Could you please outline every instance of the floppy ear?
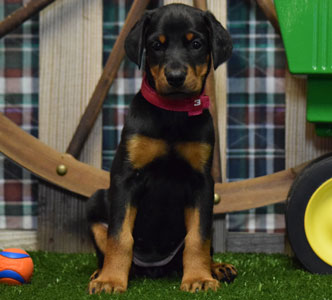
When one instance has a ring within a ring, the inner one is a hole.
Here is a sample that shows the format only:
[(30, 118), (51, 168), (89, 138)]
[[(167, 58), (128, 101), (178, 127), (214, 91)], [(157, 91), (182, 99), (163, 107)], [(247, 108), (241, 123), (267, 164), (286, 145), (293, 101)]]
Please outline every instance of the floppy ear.
[(217, 20), (211, 12), (207, 11), (204, 14), (205, 19), (210, 35), (210, 43), (213, 60), (214, 68), (215, 69), (220, 65), (231, 57), (233, 47), (231, 38), (228, 32)]
[(145, 45), (145, 35), (147, 27), (150, 21), (151, 15), (151, 13), (146, 12), (142, 17), (133, 27), (126, 38), (125, 43), (125, 51), (130, 60), (137, 64), (139, 68), (141, 67), (142, 57), (143, 52)]

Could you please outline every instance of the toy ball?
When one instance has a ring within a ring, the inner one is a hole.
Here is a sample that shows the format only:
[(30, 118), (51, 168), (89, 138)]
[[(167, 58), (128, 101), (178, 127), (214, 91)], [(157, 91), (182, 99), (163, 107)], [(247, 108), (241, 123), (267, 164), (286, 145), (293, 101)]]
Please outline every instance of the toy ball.
[(33, 262), (31, 258), (28, 253), (23, 250), (15, 248), (9, 248), (0, 252), (0, 283), (3, 283), (11, 285), (20, 285), (29, 282), (31, 278), (33, 271)]

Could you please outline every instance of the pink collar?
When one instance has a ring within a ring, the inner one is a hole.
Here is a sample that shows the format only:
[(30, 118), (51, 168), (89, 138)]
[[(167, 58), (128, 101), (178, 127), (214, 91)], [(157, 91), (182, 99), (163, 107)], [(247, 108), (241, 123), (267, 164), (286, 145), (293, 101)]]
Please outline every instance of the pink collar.
[(144, 98), (150, 103), (160, 108), (171, 111), (184, 112), (188, 112), (188, 116), (194, 116), (202, 114), (203, 110), (209, 108), (210, 102), (209, 97), (203, 93), (199, 97), (187, 98), (179, 100), (172, 100), (158, 95), (156, 91), (149, 85), (147, 80), (147, 76), (144, 76), (141, 88), (141, 92)]

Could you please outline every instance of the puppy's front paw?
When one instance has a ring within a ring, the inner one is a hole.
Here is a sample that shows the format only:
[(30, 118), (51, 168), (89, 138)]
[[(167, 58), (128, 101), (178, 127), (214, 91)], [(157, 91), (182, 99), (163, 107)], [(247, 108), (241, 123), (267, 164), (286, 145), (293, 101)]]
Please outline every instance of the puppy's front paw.
[(89, 283), (89, 294), (99, 294), (103, 292), (108, 293), (106, 294), (117, 293), (121, 293), (126, 291), (127, 289), (127, 283), (116, 279), (102, 280), (98, 278), (93, 280)]
[(194, 293), (202, 290), (206, 291), (210, 289), (214, 291), (216, 291), (220, 286), (219, 282), (215, 279), (211, 278), (200, 278), (192, 277), (194, 278), (189, 278), (182, 281), (181, 286), (181, 290), (184, 291)]

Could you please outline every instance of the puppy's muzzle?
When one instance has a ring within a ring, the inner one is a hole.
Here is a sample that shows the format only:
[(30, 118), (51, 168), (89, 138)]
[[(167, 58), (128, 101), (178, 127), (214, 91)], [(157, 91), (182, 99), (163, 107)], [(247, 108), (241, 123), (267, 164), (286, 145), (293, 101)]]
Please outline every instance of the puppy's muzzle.
[(187, 70), (184, 68), (178, 68), (174, 69), (170, 68), (165, 68), (165, 76), (169, 85), (175, 88), (178, 88), (182, 86), (185, 81), (187, 73)]

